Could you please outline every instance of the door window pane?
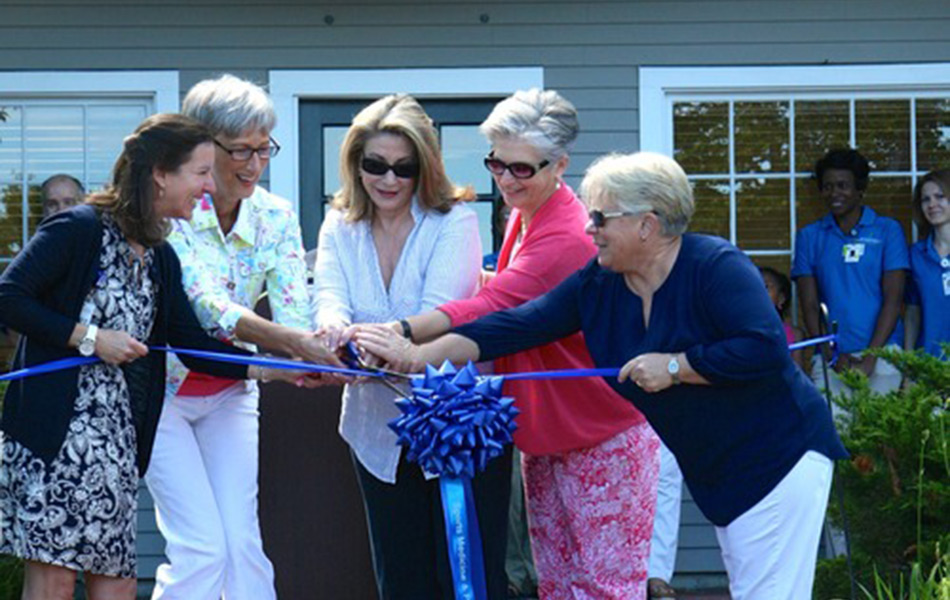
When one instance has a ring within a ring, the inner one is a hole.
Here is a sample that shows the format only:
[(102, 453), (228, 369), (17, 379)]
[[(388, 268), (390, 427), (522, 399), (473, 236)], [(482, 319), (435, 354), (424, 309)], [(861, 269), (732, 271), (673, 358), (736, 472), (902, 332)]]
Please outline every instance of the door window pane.
[(493, 251), (493, 204), (489, 201), (478, 201), (467, 204), (476, 212), (478, 218), (479, 232), (482, 254), (491, 254)]
[(786, 249), (791, 247), (789, 215), (789, 184), (787, 179), (766, 179), (744, 179), (737, 182), (735, 187), (737, 210), (737, 245), (744, 249)]
[(341, 187), (339, 175), (339, 157), (341, 145), (350, 126), (323, 126), (323, 197), (332, 197)]
[(917, 156), (918, 172), (924, 172), (950, 166), (950, 97), (941, 99), (919, 99), (916, 103), (916, 114)]
[(489, 143), (480, 133), (477, 126), (471, 125), (444, 125), (440, 129), (443, 159), (448, 176), (457, 185), (472, 185), (477, 195), (487, 195), (492, 193), (493, 182), (490, 173), (483, 167), (483, 159), (490, 149)]
[(100, 189), (108, 182), (114, 162), (121, 150), (123, 141), (149, 112), (150, 100), (113, 102), (105, 101), (22, 101), (5, 103), (0, 99), (0, 106), (5, 118), (0, 123), (0, 190), (3, 205), (0, 209), (0, 262), (6, 262), (23, 247), (42, 217), (42, 208), (39, 198), (41, 184), (52, 175), (66, 173), (79, 179), (88, 191)]
[(735, 115), (734, 120), (735, 170), (739, 173), (754, 173), (787, 172), (789, 168), (789, 102), (736, 102), (734, 106)]
[(910, 155), (910, 104), (908, 100), (878, 100), (862, 101), (855, 101), (855, 117), (857, 146), (861, 152), (872, 164), (872, 171), (909, 171), (911, 166)]
[(729, 173), (729, 104), (725, 102), (684, 102), (675, 104), (673, 109), (674, 129), (674, 157), (689, 175)]

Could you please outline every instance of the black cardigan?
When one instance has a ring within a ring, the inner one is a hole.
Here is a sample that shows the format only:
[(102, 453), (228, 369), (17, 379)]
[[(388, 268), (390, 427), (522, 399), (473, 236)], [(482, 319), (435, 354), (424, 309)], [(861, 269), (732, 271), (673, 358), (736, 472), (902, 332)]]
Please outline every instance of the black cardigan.
[[(14, 360), (16, 369), (77, 355), (77, 351), (67, 346), (85, 300), (98, 275), (103, 227), (98, 211), (88, 204), (55, 215), (44, 221), (28, 244), (0, 276), (0, 322), (22, 333)], [(6, 391), (0, 429), (48, 463), (57, 455), (64, 442), (78, 391), (78, 367), (12, 381)], [(199, 324), (182, 286), (180, 261), (169, 244), (156, 246), (150, 276), (157, 285), (157, 312), (148, 345), (164, 345), (243, 354), (249, 353), (209, 337)], [(144, 475), (148, 464), (162, 407), (165, 385), (165, 353), (153, 351), (146, 356), (124, 367), (137, 434), (137, 464), (140, 475)], [(182, 355), (181, 360), (191, 369), (229, 378), (244, 379), (247, 375), (247, 366), (216, 362)]]

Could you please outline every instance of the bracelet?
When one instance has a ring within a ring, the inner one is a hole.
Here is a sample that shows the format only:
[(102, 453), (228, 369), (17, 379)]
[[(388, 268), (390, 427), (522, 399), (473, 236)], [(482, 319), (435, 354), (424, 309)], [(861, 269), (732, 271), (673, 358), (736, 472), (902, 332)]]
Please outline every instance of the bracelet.
[(412, 329), (410, 324), (407, 319), (400, 319), (399, 322), (402, 328), (402, 332), (403, 336), (411, 341), (413, 341)]

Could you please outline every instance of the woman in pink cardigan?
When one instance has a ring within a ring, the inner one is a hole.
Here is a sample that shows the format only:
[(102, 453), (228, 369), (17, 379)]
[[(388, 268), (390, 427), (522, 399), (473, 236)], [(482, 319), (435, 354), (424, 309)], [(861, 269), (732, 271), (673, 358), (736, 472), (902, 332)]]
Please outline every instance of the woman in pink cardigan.
[[(531, 541), (538, 574), (540, 598), (568, 598), (580, 593), (588, 598), (624, 600), (646, 596), (646, 568), (656, 495), (658, 439), (641, 414), (597, 377), (576, 379), (506, 382), (505, 394), (515, 397), (520, 413), (514, 439), (522, 455)], [(597, 250), (584, 230), (588, 217), (585, 208), (562, 178), (568, 164), (568, 150), (578, 133), (576, 108), (555, 92), (536, 89), (518, 92), (498, 104), (480, 129), (493, 146), (485, 162), (511, 211), (495, 275), (486, 279), (476, 297), (447, 303), (432, 311), (378, 329), (394, 348), (427, 341), (483, 315), (521, 304), (547, 292), (594, 257)], [(592, 367), (592, 362), (580, 333), (551, 344), (494, 361), (495, 372), (504, 373)], [(409, 363), (389, 365), (396, 369), (412, 369)]]

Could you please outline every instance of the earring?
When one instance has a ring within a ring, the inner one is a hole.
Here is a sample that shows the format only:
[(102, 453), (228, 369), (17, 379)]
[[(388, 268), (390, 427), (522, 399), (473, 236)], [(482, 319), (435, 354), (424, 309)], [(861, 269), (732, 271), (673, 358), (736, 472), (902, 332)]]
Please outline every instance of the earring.
[(165, 194), (165, 192), (164, 188), (160, 187), (159, 190), (159, 195), (158, 193), (159, 198), (163, 198)]

